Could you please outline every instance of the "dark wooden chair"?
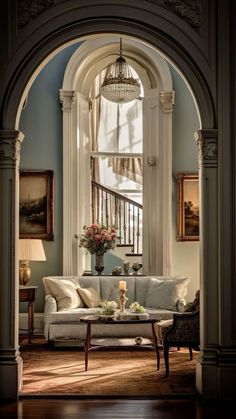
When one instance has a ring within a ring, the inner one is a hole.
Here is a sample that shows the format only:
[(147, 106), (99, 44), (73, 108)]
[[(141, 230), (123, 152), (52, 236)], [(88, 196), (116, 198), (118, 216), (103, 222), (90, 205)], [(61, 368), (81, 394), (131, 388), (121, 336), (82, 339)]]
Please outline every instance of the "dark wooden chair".
[(192, 349), (199, 350), (200, 337), (199, 334), (199, 290), (198, 290), (195, 297), (194, 302), (188, 303), (183, 313), (174, 314), (173, 321), (164, 321), (157, 324), (157, 335), (160, 343), (163, 347), (164, 360), (165, 362), (166, 376), (170, 375), (169, 374), (169, 349), (172, 347), (177, 347), (178, 349), (182, 347), (188, 347), (190, 355), (190, 361), (192, 358)]
[(170, 375), (169, 374), (169, 349), (172, 347), (176, 347), (178, 348), (185, 347), (189, 348), (190, 356), (190, 361), (192, 358), (192, 349), (199, 350), (199, 311), (195, 312), (189, 312), (178, 314), (174, 314), (173, 319), (173, 323), (164, 334), (163, 339), (163, 350), (165, 365), (166, 372), (166, 376)]

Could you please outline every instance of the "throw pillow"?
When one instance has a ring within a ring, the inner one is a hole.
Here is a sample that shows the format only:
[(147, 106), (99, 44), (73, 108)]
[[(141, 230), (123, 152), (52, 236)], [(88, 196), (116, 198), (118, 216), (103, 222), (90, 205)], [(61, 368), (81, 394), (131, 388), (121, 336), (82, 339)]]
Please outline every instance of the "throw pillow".
[(187, 286), (189, 282), (189, 278), (176, 278), (165, 280), (160, 280), (156, 278), (151, 278), (149, 284), (148, 290), (145, 303), (145, 307), (152, 308), (173, 310), (177, 310), (177, 303), (180, 298), (184, 298), (187, 293)]
[(76, 285), (65, 280), (58, 280), (53, 278), (45, 277), (43, 280), (44, 285), (46, 294), (50, 293), (57, 301), (58, 311), (74, 309), (80, 306), (84, 306), (82, 301), (76, 290)]
[(84, 288), (78, 287), (77, 290), (80, 296), (86, 307), (92, 308), (97, 307), (100, 305), (100, 300), (97, 292), (96, 289), (92, 288), (93, 287)]

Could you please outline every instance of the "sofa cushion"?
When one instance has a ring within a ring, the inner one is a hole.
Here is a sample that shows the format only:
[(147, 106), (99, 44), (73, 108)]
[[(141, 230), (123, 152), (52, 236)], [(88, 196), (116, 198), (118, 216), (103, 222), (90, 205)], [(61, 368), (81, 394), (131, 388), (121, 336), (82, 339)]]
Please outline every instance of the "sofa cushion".
[(85, 306), (90, 308), (99, 307), (100, 303), (100, 299), (96, 290), (96, 289), (91, 287), (85, 288), (78, 287), (77, 290)]
[(98, 276), (88, 277), (90, 276), (80, 276), (82, 277), (78, 277), (78, 282), (80, 287), (83, 288), (88, 288), (90, 287), (96, 290), (99, 298), (101, 298), (100, 283), (100, 277)]
[(128, 298), (126, 306), (127, 307), (133, 302), (135, 301), (135, 277), (123, 277), (119, 276), (117, 277), (100, 277), (101, 296), (101, 300), (110, 300), (119, 301), (119, 281), (122, 280), (126, 281), (126, 289), (127, 287), (126, 297)]
[(146, 299), (149, 286), (150, 278), (151, 277), (143, 277), (139, 276), (141, 277), (136, 277), (135, 281), (136, 293), (136, 301), (137, 301), (142, 305), (144, 306), (145, 304)]
[(184, 297), (187, 293), (187, 286), (189, 282), (189, 278), (175, 278), (162, 280), (155, 278), (150, 278), (149, 286), (145, 303), (145, 307), (161, 308), (166, 309), (173, 310), (177, 310), (177, 303), (179, 299)]
[(66, 311), (54, 312), (50, 313), (49, 318), (49, 322), (52, 323), (57, 324), (64, 323), (68, 324), (70, 323), (74, 323), (78, 322), (77, 327), (81, 326), (80, 322), (79, 324), (80, 317), (84, 316), (93, 315), (99, 315), (102, 309), (97, 307), (95, 308), (80, 307), (70, 311)]
[(51, 279), (54, 280), (62, 282), (61, 281), (63, 280), (66, 285), (68, 283), (74, 286), (74, 288), (77, 288), (79, 284), (79, 277), (75, 276), (46, 276), (48, 277), (43, 277), (42, 279), (44, 286), (44, 290), (46, 295), (51, 294), (51, 293), (48, 287), (48, 279), (51, 280)]
[(78, 284), (75, 280), (75, 282), (67, 280), (53, 278), (51, 277), (44, 277), (43, 280), (46, 295), (50, 294), (57, 300), (58, 311), (63, 310), (70, 310), (76, 308), (80, 306), (84, 306), (83, 302), (80, 297), (76, 289), (78, 286)]

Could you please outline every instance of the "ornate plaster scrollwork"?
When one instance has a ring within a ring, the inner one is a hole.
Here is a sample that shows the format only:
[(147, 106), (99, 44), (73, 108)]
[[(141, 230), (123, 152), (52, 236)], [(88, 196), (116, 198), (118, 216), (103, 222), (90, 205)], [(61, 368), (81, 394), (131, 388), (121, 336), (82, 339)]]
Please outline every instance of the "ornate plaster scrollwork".
[(195, 31), (199, 32), (201, 28), (202, 24), (202, 0), (146, 0), (156, 4), (172, 12), (177, 15), (192, 27)]
[(18, 0), (18, 26), (21, 27), (25, 26), (30, 20), (35, 18), (43, 12), (48, 9), (59, 4), (66, 2), (68, 0)]
[[(195, 31), (199, 32), (201, 28), (202, 24), (202, 0), (146, 0), (148, 1), (162, 7), (167, 10), (177, 15), (192, 27)], [(18, 26), (21, 27), (25, 26), (30, 20), (35, 19), (39, 15), (50, 8), (59, 4), (65, 3), (68, 0), (18, 0)]]
[[(199, 32), (201, 28), (202, 22), (202, 0), (146, 0), (166, 9), (167, 10), (175, 14), (188, 23), (195, 31)], [(45, 11), (53, 7), (66, 2), (68, 0), (18, 0), (18, 26), (21, 27), (25, 26), (30, 20), (35, 19), (39, 15)]]
[(173, 111), (173, 107), (175, 95), (175, 92), (173, 91), (169, 91), (171, 92), (160, 92), (160, 94), (159, 94), (161, 105), (162, 103), (163, 111), (166, 113), (168, 113)]
[(217, 130), (198, 130), (195, 134), (195, 138), (197, 142), (199, 151), (198, 158), (199, 166), (210, 167), (217, 167), (218, 163), (218, 139)]

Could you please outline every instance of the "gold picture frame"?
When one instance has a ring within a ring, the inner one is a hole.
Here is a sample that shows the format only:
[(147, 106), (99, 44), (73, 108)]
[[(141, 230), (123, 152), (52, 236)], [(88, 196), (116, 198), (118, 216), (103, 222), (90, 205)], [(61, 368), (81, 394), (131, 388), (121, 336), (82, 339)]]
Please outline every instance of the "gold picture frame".
[(178, 204), (177, 207), (177, 230), (176, 241), (199, 241), (199, 179), (198, 174), (194, 173), (178, 173), (176, 177), (177, 181)]
[(19, 237), (22, 238), (41, 239), (50, 241), (54, 240), (54, 175), (53, 170), (21, 170), (20, 173), (19, 202)]

